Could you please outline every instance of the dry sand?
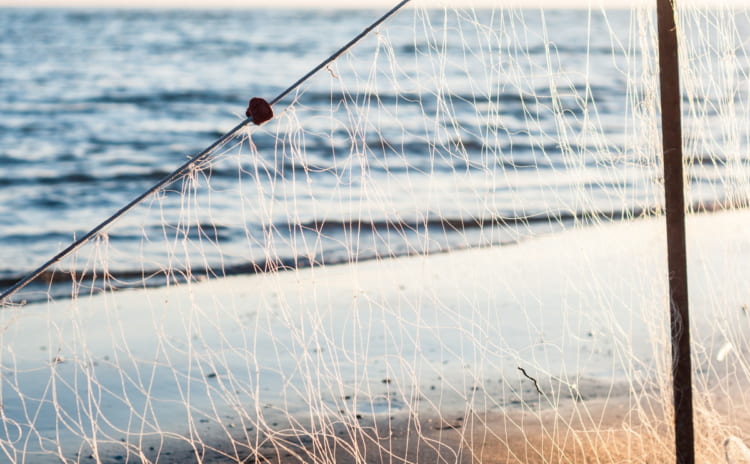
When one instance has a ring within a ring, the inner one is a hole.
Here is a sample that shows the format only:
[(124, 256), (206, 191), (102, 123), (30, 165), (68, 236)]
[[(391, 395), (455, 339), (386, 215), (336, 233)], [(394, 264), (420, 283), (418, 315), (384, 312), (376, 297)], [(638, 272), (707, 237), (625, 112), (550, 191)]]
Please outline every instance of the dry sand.
[[(359, 420), (355, 426), (339, 423), (335, 424), (328, 435), (301, 435), (282, 430), (270, 440), (253, 451), (242, 453), (245, 462), (290, 463), (332, 462), (341, 463), (485, 463), (507, 464), (578, 463), (661, 463), (674, 461), (671, 426), (661, 413), (661, 404), (641, 404), (638, 408), (629, 397), (579, 402), (570, 400), (554, 409), (535, 410), (528, 408), (490, 413), (453, 414), (440, 418), (416, 418), (410, 415), (398, 414), (373, 421)], [(708, 416), (701, 410), (696, 418), (696, 461), (702, 463), (720, 463), (743, 464), (750, 463), (750, 454), (742, 442), (750, 437), (743, 433), (750, 425), (750, 415), (746, 410), (730, 412), (721, 405)], [(213, 463), (236, 462), (232, 456), (236, 449), (223, 456), (221, 451), (204, 449), (199, 453), (202, 461)], [(164, 462), (196, 462), (195, 453), (186, 453)], [(721, 435), (735, 431), (739, 436)]]

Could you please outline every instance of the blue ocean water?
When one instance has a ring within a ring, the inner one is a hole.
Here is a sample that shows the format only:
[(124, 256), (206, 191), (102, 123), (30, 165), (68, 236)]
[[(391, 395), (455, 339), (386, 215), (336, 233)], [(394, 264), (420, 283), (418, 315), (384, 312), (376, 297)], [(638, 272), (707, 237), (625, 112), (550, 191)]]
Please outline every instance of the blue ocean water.
[[(310, 14), (290, 11), (221, 11), (29, 10), (1, 9), (0, 18), (0, 164), (0, 279), (12, 278), (36, 267), (73, 239), (85, 232), (237, 123), (250, 96), (270, 94), (305, 73), (321, 55), (357, 29), (340, 20), (351, 15), (333, 12), (317, 13), (316, 21), (309, 21)], [(321, 25), (339, 24), (329, 44), (319, 40)]]
[[(374, 20), (381, 12), (365, 10), (130, 10), (0, 9), (0, 280), (6, 285), (33, 269), (241, 121), (249, 97), (272, 98)], [(636, 215), (654, 202), (654, 173), (644, 169), (634, 176), (612, 176), (612, 171), (641, 168), (627, 150), (629, 125), (626, 102), (643, 90), (628, 85), (628, 62), (640, 60), (631, 11), (612, 11), (605, 15), (575, 10), (547, 11), (545, 15), (530, 11), (501, 16), (489, 11), (442, 29), (482, 50), (482, 37), (457, 25), (473, 22), (496, 30), (497, 37), (516, 27), (505, 49), (497, 49), (498, 75), (521, 76), (492, 95), (477, 94), (471, 80), (447, 67), (446, 81), (466, 80), (463, 91), (455, 84), (449, 101), (461, 121), (441, 123), (474, 130), (457, 129), (455, 139), (436, 144), (417, 138), (403, 141), (403, 135), (419, 132), (421, 114), (433, 114), (447, 100), (409, 88), (388, 91), (393, 82), (382, 82), (382, 88), (361, 91), (358, 98), (377, 98), (382, 108), (393, 109), (371, 144), (398, 148), (399, 157), (384, 155), (368, 167), (374, 173), (419, 184), (418, 172), (445, 172), (447, 176), (472, 171), (472, 155), (483, 163), (498, 152), (486, 150), (488, 137), (501, 148), (500, 171), (513, 177), (498, 180), (486, 202), (508, 222), (534, 222), (535, 216), (545, 227), (579, 219), (582, 212), (570, 207), (574, 190), (546, 189), (551, 185), (583, 185), (592, 200), (581, 203), (608, 218)], [(460, 229), (460, 240), (435, 243), (435, 250), (498, 241), (498, 237), (483, 237), (479, 225), (497, 221), (493, 214), (444, 208), (437, 214), (428, 202), (410, 206), (410, 217), (429, 217), (421, 222), (442, 231)], [(582, 94), (596, 103), (596, 119), (605, 130), (606, 140), (587, 140), (584, 133), (571, 142), (576, 150), (594, 154), (580, 159), (592, 181), (581, 180), (581, 165), (566, 160), (554, 111), (581, 127), (588, 103), (579, 99)], [(433, 44), (421, 40), (419, 15), (409, 11), (393, 19), (384, 31), (408, 74), (417, 57), (426, 56)], [(309, 214), (293, 223), (280, 218), (274, 230), (325, 230), (331, 242), (322, 246), (320, 260), (330, 262), (351, 259), (351, 250), (336, 250), (336, 233), (352, 228), (352, 218)], [(549, 92), (550, 80), (545, 68), (551, 44), (558, 67), (584, 68), (579, 81), (565, 81), (571, 98), (561, 97), (562, 111), (538, 96)], [(329, 114), (337, 99), (345, 103), (347, 96), (320, 83), (311, 85), (298, 101), (314, 115), (316, 104)], [(239, 229), (219, 221), (210, 226), (216, 240), (245, 247), (248, 231), (263, 234), (262, 225), (249, 222)], [(331, 161), (332, 144), (344, 131), (317, 138), (313, 119), (306, 151), (323, 165)], [(240, 252), (215, 257), (227, 270), (236, 265), (237, 272), (257, 268), (257, 262)], [(237, 184), (237, 170), (230, 167), (211, 171), (214, 191)], [(366, 228), (391, 230), (401, 237), (409, 234), (411, 218), (400, 229), (383, 217), (372, 217)], [(114, 233), (111, 238), (142, 257), (144, 236)], [(696, 188), (706, 185), (704, 198), (721, 198), (725, 192), (710, 178), (697, 175), (691, 179)], [(371, 65), (379, 43), (376, 37), (352, 52), (363, 58), (360, 66)], [(309, 178), (320, 179), (321, 193), (326, 187), (325, 176), (341, 178), (335, 169), (304, 169)], [(214, 193), (210, 199), (216, 211), (233, 211), (235, 198)], [(447, 55), (458, 62), (473, 59), (464, 48), (446, 41)], [(255, 139), (259, 152), (272, 151), (277, 140), (269, 132)], [(477, 118), (492, 104), (500, 105), (499, 123)], [(503, 54), (517, 53), (513, 63), (527, 63), (527, 69), (503, 69)], [(142, 259), (129, 268), (125, 259), (116, 270), (124, 274), (143, 272)], [(452, 143), (471, 156), (453, 159), (443, 151)], [(409, 246), (388, 242), (389, 253), (409, 253)], [(438, 26), (446, 14), (438, 9), (430, 13)], [(164, 230), (158, 214), (154, 216), (153, 230)], [(532, 131), (528, 116), (532, 113), (540, 124)], [(292, 249), (282, 258), (299, 263)], [(379, 254), (376, 244), (369, 250), (361, 258)], [(475, 79), (493, 78), (477, 68)], [(296, 169), (292, 160), (284, 161), (288, 173)], [(556, 206), (548, 201), (557, 194), (563, 200)], [(528, 206), (519, 206), (518, 196), (528, 198)], [(525, 37), (523, 44), (513, 44), (512, 37)], [(546, 23), (547, 37), (539, 32)]]

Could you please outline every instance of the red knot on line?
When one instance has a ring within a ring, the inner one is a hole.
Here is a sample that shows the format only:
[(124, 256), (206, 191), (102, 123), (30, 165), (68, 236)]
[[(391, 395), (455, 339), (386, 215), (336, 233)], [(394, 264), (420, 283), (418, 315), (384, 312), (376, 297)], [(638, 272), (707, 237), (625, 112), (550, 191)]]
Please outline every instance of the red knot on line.
[(248, 107), (246, 111), (246, 116), (253, 119), (253, 124), (259, 125), (273, 118), (273, 110), (267, 101), (261, 98), (254, 98), (250, 99)]

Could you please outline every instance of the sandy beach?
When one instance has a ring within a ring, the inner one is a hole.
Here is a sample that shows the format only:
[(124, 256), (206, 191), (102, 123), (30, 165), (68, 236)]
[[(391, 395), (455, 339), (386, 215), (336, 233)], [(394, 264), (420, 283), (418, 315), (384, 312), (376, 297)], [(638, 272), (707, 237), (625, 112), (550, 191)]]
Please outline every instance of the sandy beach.
[[(750, 112), (748, 11), (702, 2), (677, 7), (674, 26), (663, 8), (568, 0), (549, 8), (531, 8), (512, 1), (470, 9), (465, 1), (344, 9), (324, 0), (286, 9), (270, 1), (262, 8), (224, 9), (204, 0), (201, 8), (109, 8), (106, 0), (54, 0), (54, 8), (1, 8), (0, 79), (0, 288), (0, 464), (119, 463), (673, 463), (669, 297), (664, 206), (672, 185), (684, 191), (686, 202), (696, 448), (698, 463), (750, 463), (750, 284)], [(665, 55), (663, 36), (674, 32), (681, 46)], [(681, 62), (668, 71), (665, 56)]]
[[(3, 311), (3, 449), (9, 461), (24, 454), (35, 462), (84, 461), (90, 457), (103, 462), (517, 462), (663, 462), (671, 452), (668, 413), (668, 363), (664, 231), (658, 218), (583, 228), (498, 247), (213, 280), (188, 285), (111, 293)], [(745, 282), (750, 255), (750, 241), (745, 229), (750, 213), (739, 211), (690, 216), (688, 223), (697, 420), (701, 462), (722, 462), (724, 438), (748, 431), (743, 390), (748, 372), (741, 355), (747, 352), (749, 290)]]

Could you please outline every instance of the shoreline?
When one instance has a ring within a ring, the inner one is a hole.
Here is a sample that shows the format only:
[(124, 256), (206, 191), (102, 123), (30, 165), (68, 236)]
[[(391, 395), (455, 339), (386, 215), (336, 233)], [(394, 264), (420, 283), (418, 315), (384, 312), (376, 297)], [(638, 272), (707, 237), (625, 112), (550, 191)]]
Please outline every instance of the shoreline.
[[(564, 232), (567, 226), (595, 227), (603, 220), (619, 223), (631, 221), (656, 220), (663, 217), (661, 206), (655, 206), (605, 211), (581, 211), (574, 213), (562, 211), (552, 214), (517, 216), (497, 216), (466, 219), (458, 217), (434, 218), (422, 222), (381, 220), (372, 222), (337, 221), (317, 223), (287, 224), (286, 227), (298, 231), (314, 231), (320, 235), (340, 229), (344, 231), (366, 230), (386, 232), (390, 230), (398, 234), (431, 230), (450, 235), (454, 232), (458, 236), (469, 231), (480, 231), (487, 227), (491, 234), (506, 233), (509, 237), (488, 242), (456, 244), (429, 250), (406, 250), (399, 253), (356, 256), (356, 263), (381, 260), (436, 255), (467, 250), (516, 245), (528, 240)], [(45, 271), (37, 278), (18, 293), (24, 296), (21, 305), (45, 302), (51, 296), (56, 299), (65, 299), (70, 297), (68, 289), (74, 280), (94, 292), (117, 291), (136, 289), (154, 289), (172, 285), (191, 284), (218, 278), (295, 271), (316, 267), (348, 265), (352, 263), (352, 258), (327, 259), (323, 256), (286, 256), (256, 262), (223, 264), (219, 273), (211, 267), (191, 267), (189, 272), (182, 271), (165, 275), (162, 269), (110, 271), (110, 278), (104, 287), (102, 283), (95, 284), (97, 277), (88, 277), (86, 270), (76, 269), (74, 273), (55, 270)], [(688, 215), (701, 215), (746, 210), (750, 203), (748, 199), (730, 200), (726, 198), (708, 201), (694, 201), (689, 208)], [(0, 278), (0, 288), (8, 289), (26, 277), (29, 273)], [(519, 231), (521, 227), (529, 228), (526, 232)], [(13, 301), (3, 302), (10, 307)], [(409, 245), (408, 238), (403, 245)]]

